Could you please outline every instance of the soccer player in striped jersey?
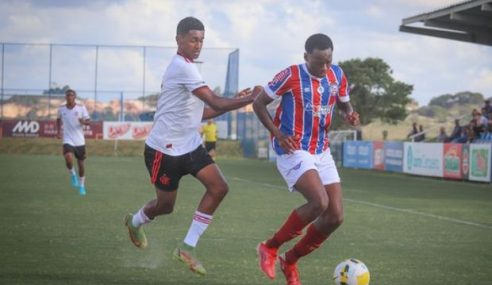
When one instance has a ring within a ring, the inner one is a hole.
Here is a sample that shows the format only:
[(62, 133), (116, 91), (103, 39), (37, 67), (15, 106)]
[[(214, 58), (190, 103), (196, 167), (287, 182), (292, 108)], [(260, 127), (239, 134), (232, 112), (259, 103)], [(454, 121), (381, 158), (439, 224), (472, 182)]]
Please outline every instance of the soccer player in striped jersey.
[[(254, 111), (262, 123), (270, 132), (273, 147), (277, 155), (277, 167), (287, 184), (290, 191), (296, 191), (302, 194), (307, 202), (293, 210), (284, 223), (273, 236), (258, 245), (257, 249), (260, 268), (270, 279), (275, 279), (275, 264), (277, 259), (289, 285), (301, 285), (296, 263), (299, 259), (317, 249), (341, 224), (343, 220), (342, 190), (336, 166), (329, 150), (328, 131), (336, 103), (345, 114), (347, 121), (354, 125), (359, 124), (359, 115), (353, 109), (349, 101), (348, 83), (345, 75), (339, 66), (332, 64), (333, 44), (330, 38), (323, 34), (314, 34), (308, 38), (305, 44), (305, 63), (291, 66), (278, 73), (264, 88), (253, 104)], [(281, 255), (277, 254), (279, 248), (286, 242), (300, 235), (306, 226), (306, 233), (293, 247)], [(267, 110), (267, 105), (277, 98), (282, 98), (273, 119)]]
[(206, 270), (195, 254), (195, 248), (201, 236), (211, 222), (215, 211), (227, 193), (228, 186), (223, 175), (218, 167), (202, 145), (203, 141), (199, 132), (201, 121), (215, 117), (228, 111), (240, 108), (253, 102), (259, 92), (248, 88), (238, 93), (235, 98), (227, 98), (216, 95), (203, 80), (194, 61), (199, 57), (204, 39), (204, 27), (201, 21), (192, 17), (187, 17), (178, 22), (176, 39), (178, 46), (177, 54), (172, 59), (164, 74), (152, 129), (145, 143), (144, 157), (151, 181), (155, 188), (156, 198), (148, 202), (134, 214), (128, 214), (125, 218), (125, 224), (128, 229), (131, 241), (139, 248), (146, 248), (147, 240), (142, 226), (151, 222), (158, 216), (172, 213), (177, 197), (177, 192), (180, 180), (183, 176), (191, 174), (201, 182), (206, 190), (197, 208), (188, 231), (183, 241), (173, 252), (173, 257), (182, 262), (192, 271), (201, 275), (206, 274)]

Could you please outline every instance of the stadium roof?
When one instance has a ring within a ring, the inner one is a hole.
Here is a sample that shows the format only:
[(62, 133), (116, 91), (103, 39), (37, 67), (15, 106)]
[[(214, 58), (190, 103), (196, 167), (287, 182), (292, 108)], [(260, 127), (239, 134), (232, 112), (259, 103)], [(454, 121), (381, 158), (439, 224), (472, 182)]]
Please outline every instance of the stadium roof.
[[(473, 0), (452, 5), (448, 7), (406, 18), (403, 19), (399, 31), (417, 34), (456, 40), (492, 46), (492, 0)], [(424, 27), (419, 27), (418, 24), (423, 24)], [(418, 26), (411, 26), (416, 24)]]

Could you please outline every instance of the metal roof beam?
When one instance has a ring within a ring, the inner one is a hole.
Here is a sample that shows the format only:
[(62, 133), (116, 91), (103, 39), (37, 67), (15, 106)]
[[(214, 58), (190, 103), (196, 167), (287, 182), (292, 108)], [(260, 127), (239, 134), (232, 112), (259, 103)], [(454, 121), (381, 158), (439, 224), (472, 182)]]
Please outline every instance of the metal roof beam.
[(473, 15), (473, 16), (461, 13), (451, 13), (449, 17), (451, 21), (452, 20), (462, 22), (470, 25), (479, 26), (483, 26), (492, 27), (492, 18), (490, 17), (481, 16), (477, 15)]
[(444, 38), (457, 40), (470, 42), (474, 41), (471, 35), (467, 33), (462, 33), (447, 31), (433, 29), (429, 29), (417, 27), (403, 26), (402, 24), (399, 29), (400, 31), (405, 32), (423, 35), (425, 35)]
[(490, 3), (485, 3), (481, 5), (481, 11), (488, 12), (492, 13), (492, 4)]

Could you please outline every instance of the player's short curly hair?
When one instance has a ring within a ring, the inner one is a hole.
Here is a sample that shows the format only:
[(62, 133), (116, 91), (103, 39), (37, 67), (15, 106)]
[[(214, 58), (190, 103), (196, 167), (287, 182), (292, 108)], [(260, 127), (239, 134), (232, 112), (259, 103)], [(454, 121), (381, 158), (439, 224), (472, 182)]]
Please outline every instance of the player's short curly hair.
[(202, 22), (198, 19), (193, 17), (186, 17), (179, 22), (177, 26), (177, 32), (176, 30), (177, 35), (182, 35), (186, 34), (191, 30), (205, 31), (204, 30), (204, 26)]
[(65, 91), (65, 95), (69, 95), (67, 94), (72, 93), (76, 96), (77, 94), (75, 90), (70, 88)]
[(305, 46), (305, 51), (308, 53), (312, 53), (314, 49), (324, 50), (327, 49), (331, 48), (333, 51), (333, 45), (332, 41), (327, 35), (320, 33), (316, 34), (314, 34), (309, 37), (306, 41)]

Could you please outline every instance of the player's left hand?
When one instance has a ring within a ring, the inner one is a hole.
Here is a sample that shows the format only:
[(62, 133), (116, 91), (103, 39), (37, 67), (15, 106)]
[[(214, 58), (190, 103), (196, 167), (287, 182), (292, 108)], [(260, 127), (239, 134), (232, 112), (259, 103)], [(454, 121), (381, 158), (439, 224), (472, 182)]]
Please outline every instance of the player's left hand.
[(345, 118), (347, 122), (353, 126), (356, 126), (360, 124), (360, 120), (359, 115), (357, 112), (354, 111), (348, 114), (347, 114)]

